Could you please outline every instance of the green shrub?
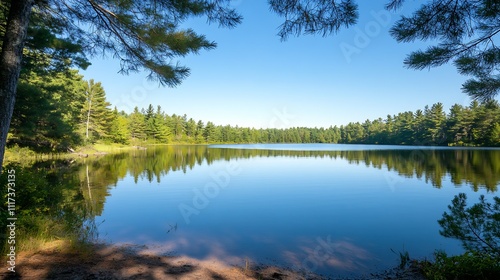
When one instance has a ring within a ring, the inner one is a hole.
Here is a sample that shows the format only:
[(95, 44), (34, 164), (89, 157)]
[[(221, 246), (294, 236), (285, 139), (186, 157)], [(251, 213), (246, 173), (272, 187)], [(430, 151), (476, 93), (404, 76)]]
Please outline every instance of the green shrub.
[(446, 237), (455, 238), (461, 241), (463, 246), (466, 251), (475, 252), (488, 255), (494, 258), (500, 258), (500, 197), (493, 197), (494, 204), (486, 201), (484, 195), (480, 195), (479, 202), (467, 208), (467, 196), (463, 193), (461, 193), (452, 200), (452, 205), (448, 206), (449, 213), (445, 212), (442, 217), (438, 222), (442, 228), (439, 233)]
[(494, 257), (489, 255), (482, 254), (475, 252), (467, 252), (461, 255), (455, 256), (448, 256), (444, 251), (437, 251), (435, 254), (435, 261), (432, 263), (426, 262), (422, 265), (424, 274), (427, 279), (437, 280), (454, 279), (500, 279), (500, 259)]
[(449, 212), (445, 212), (442, 218), (438, 222), (441, 227), (440, 234), (446, 237), (457, 239), (461, 241), (466, 253), (456, 256), (449, 256), (443, 251), (437, 251), (435, 254), (435, 260), (433, 263), (427, 262), (419, 262), (425, 275), (429, 279), (439, 280), (448, 279), (500, 279), (500, 197), (493, 197), (494, 203), (487, 202), (482, 194), (480, 197), (479, 202), (469, 207), (467, 205), (467, 196), (463, 193), (457, 194), (448, 208)]

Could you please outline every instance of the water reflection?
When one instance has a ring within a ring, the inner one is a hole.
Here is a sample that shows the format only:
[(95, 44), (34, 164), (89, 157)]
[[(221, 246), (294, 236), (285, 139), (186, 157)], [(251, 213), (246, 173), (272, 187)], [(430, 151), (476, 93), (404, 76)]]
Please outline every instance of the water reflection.
[[(0, 176), (0, 182), (6, 183), (9, 170), (15, 172), (15, 210), (12, 214), (16, 219), (16, 249), (20, 251), (35, 249), (39, 246), (43, 246), (44, 242), (60, 238), (72, 240), (95, 241), (98, 235), (98, 226), (95, 222), (96, 212), (94, 208), (95, 195), (91, 194), (96, 191), (82, 188), (81, 184), (87, 177), (74, 176), (82, 169), (82, 165), (73, 165), (67, 161), (48, 162), (38, 163), (29, 168), (13, 164), (5, 166), (3, 172)], [(2, 209), (1, 214), (2, 218), (0, 224), (5, 230), (7, 219), (7, 212)], [(1, 250), (5, 249), (7, 237), (3, 232), (0, 236)], [(7, 186), (0, 189), (0, 196), (6, 197)], [(103, 195), (99, 204), (102, 209), (105, 197)]]
[(107, 156), (95, 161), (86, 162), (80, 169), (80, 178), (85, 178), (87, 167), (90, 163), (92, 175), (95, 179), (94, 185), (96, 190), (100, 187), (113, 186), (122, 178), (131, 173), (136, 183), (140, 179), (146, 179), (150, 182), (161, 182), (162, 178), (170, 172), (181, 170), (185, 173), (198, 165), (211, 164), (217, 161), (226, 161), (259, 157), (277, 157), (300, 158), (305, 157), (342, 159), (351, 164), (363, 164), (370, 167), (392, 171), (396, 171), (400, 176), (421, 178), (438, 188), (442, 186), (442, 182), (445, 177), (450, 176), (453, 183), (458, 186), (468, 183), (475, 190), (485, 188), (489, 191), (496, 192), (500, 179), (500, 150), (460, 149), (433, 150), (429, 149), (415, 150), (376, 150), (354, 151), (293, 151), (245, 149), (241, 150), (235, 149), (209, 148), (205, 146), (164, 146), (160, 147), (150, 147), (146, 150), (135, 150), (127, 154), (116, 154)]
[[(87, 158), (71, 163), (47, 163), (35, 165), (34, 169), (45, 168), (62, 188), (52, 188), (58, 194), (52, 205), (53, 211), (46, 211), (56, 219), (63, 212), (66, 223), (81, 230), (80, 234), (88, 240), (95, 239), (98, 231), (104, 240), (148, 245), (150, 250), (156, 253), (177, 253), (203, 260), (214, 258), (241, 265), (246, 258), (262, 261), (261, 256), (268, 256), (297, 268), (319, 272), (336, 271), (357, 272), (370, 270), (374, 260), (392, 255), (387, 244), (400, 237), (396, 246), (404, 246), (407, 240), (418, 240), (422, 243), (438, 233), (437, 219), (451, 199), (426, 192), (415, 195), (415, 187), (426, 190), (426, 184), (401, 184), (402, 192), (377, 194), (382, 188), (376, 174), (391, 172), (402, 178), (417, 178), (439, 188), (451, 181), (456, 186), (470, 186), (469, 190), (495, 192), (500, 182), (500, 150), (456, 149), (301, 151), (211, 148), (204, 146), (157, 146), (118, 154), (111, 154), (94, 160)], [(237, 187), (226, 188), (192, 224), (185, 224), (177, 208), (180, 203), (191, 201), (193, 188), (207, 185), (207, 172), (226, 165), (230, 162), (253, 163), (245, 165), (245, 177), (233, 179)], [(281, 165), (289, 169), (287, 174), (276, 174), (280, 169), (271, 169), (267, 165)], [(443, 242), (439, 240), (426, 245), (434, 250)], [(418, 251), (419, 244), (407, 248), (412, 252)], [(336, 169), (339, 162), (346, 164), (345, 169)], [(366, 176), (372, 181), (357, 180)]]
[[(129, 217), (106, 227), (110, 232), (110, 240), (152, 244), (166, 251), (178, 252), (201, 259), (213, 257), (226, 260), (241, 261), (241, 252), (260, 251), (247, 256), (257, 259), (262, 256), (274, 256), (292, 264), (296, 258), (302, 267), (309, 268), (316, 265), (318, 271), (360, 271), (373, 264), (374, 247), (360, 241), (368, 238), (360, 233), (357, 240), (349, 240), (352, 231), (370, 231), (374, 227), (382, 227), (396, 235), (403, 236), (402, 230), (392, 224), (400, 218), (393, 208), (407, 206), (401, 196), (385, 203), (387, 210), (380, 210), (378, 204), (389, 198), (380, 198), (375, 193), (354, 191), (350, 194), (330, 195), (319, 189), (317, 193), (325, 199), (310, 194), (316, 184), (323, 180), (333, 188), (363, 183), (351, 181), (334, 181), (330, 178), (322, 178), (316, 183), (303, 176), (326, 162), (317, 160), (332, 160), (397, 174), (402, 178), (418, 178), (438, 188), (442, 187), (444, 181), (449, 181), (458, 186), (470, 186), (473, 191), (484, 189), (490, 192), (496, 192), (500, 179), (500, 151), (475, 149), (411, 150), (302, 151), (262, 150), (211, 148), (204, 146), (163, 146), (134, 151), (128, 154), (110, 155), (97, 161), (88, 161), (94, 184), (91, 188), (93, 197), (99, 201), (101, 212), (103, 203), (111, 186), (128, 185), (120, 180), (132, 177), (134, 184), (141, 186), (146, 182), (155, 183), (170, 180), (157, 186), (170, 189), (169, 196), (176, 196), (170, 201), (154, 200), (151, 193), (143, 198), (153, 208), (163, 207), (171, 220), (160, 227), (154, 224), (162, 221), (155, 216), (147, 225), (139, 218)], [(201, 175), (191, 170), (248, 159), (262, 165), (263, 170), (253, 172), (248, 179), (266, 176), (253, 181), (254, 187), (259, 187), (260, 196), (240, 189), (239, 195), (234, 195), (222, 210), (215, 206), (203, 211), (204, 217), (195, 217), (196, 225), (187, 229), (178, 214), (176, 207), (183, 200), (177, 192), (182, 192), (183, 188), (177, 189), (171, 173), (189, 174), (190, 182), (185, 186), (204, 186), (206, 182), (191, 179)], [(291, 221), (289, 215), (303, 215), (305, 220), (304, 227), (325, 228), (327, 234), (338, 234), (334, 253), (329, 253), (327, 259), (306, 263), (316, 248), (316, 233), (308, 232), (292, 233), (307, 236), (307, 242), (299, 241), (296, 236), (271, 236), (273, 231), (302, 226), (296, 221)], [(295, 200), (297, 195), (284, 179), (273, 179), (273, 171), (264, 174), (265, 167), (261, 164), (273, 164), (288, 163), (305, 158), (299, 164), (318, 164), (317, 167), (288, 165), (298, 177), (290, 179), (300, 185), (307, 186), (309, 190), (299, 197), (312, 203), (308, 206), (299, 204), (294, 206), (294, 210), (286, 210), (290, 205), (283, 201)], [(126, 210), (120, 204), (134, 207), (131, 203), (116, 199), (108, 207), (118, 209), (103, 216), (115, 217)], [(410, 232), (423, 236), (438, 235), (436, 227), (407, 230), (406, 238), (414, 238)], [(420, 209), (421, 214), (415, 215), (414, 220), (432, 224), (443, 210), (436, 210), (426, 207), (428, 212), (435, 212), (431, 221)], [(336, 217), (323, 211), (348, 212), (350, 217), (357, 217), (359, 224), (344, 217)], [(178, 222), (182, 223), (181, 227), (167, 237), (160, 236), (156, 232), (166, 233)], [(432, 202), (429, 198), (418, 199), (411, 197), (417, 206)], [(328, 224), (314, 223), (318, 212)], [(258, 201), (260, 210), (256, 211), (248, 201)], [(268, 236), (270, 241), (266, 243), (258, 240)], [(370, 182), (367, 186), (377, 189), (377, 184)], [(113, 227), (121, 228), (122, 232), (112, 231)], [(237, 236), (227, 234), (234, 231), (239, 232)], [(385, 240), (380, 244), (389, 244), (391, 240)], [(346, 229), (339, 232), (338, 226), (342, 226)], [(403, 241), (393, 249), (400, 249)], [(270, 244), (281, 244), (282, 249)], [(137, 230), (146, 226), (148, 231)], [(273, 250), (267, 251), (263, 243)], [(410, 187), (401, 183), (401, 188)], [(278, 159), (267, 162), (267, 158)], [(162, 207), (165, 203), (174, 205)], [(404, 227), (407, 221), (399, 223)], [(328, 206), (333, 202), (338, 206)], [(377, 220), (367, 220), (371, 216)], [(320, 170), (322, 174), (329, 170)], [(289, 198), (285, 197), (289, 191)]]
[(282, 255), (286, 263), (290, 263), (296, 270), (300, 270), (312, 272), (320, 270), (354, 272), (358, 273), (363, 272), (367, 272), (370, 268), (366, 266), (366, 261), (374, 257), (370, 252), (348, 240), (332, 240), (329, 235), (327, 238), (317, 237), (314, 241), (309, 239), (305, 239), (300, 242), (299, 249), (294, 251), (285, 250)]

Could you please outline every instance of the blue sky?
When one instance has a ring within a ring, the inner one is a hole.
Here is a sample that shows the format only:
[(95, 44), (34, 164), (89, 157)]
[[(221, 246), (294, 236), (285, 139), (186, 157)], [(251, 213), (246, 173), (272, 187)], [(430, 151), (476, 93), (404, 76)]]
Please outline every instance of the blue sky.
[(277, 34), (281, 19), (269, 11), (266, 1), (238, 0), (233, 4), (244, 17), (243, 23), (234, 29), (221, 29), (215, 25), (207, 25), (205, 19), (193, 19), (184, 24), (219, 44), (215, 50), (205, 51), (179, 59), (180, 63), (191, 68), (191, 75), (175, 88), (160, 87), (155, 83), (146, 81), (147, 72), (125, 76), (117, 73), (119, 69), (119, 62), (112, 59), (94, 58), (90, 67), (82, 72), (86, 79), (94, 79), (103, 83), (109, 101), (120, 109), (130, 113), (135, 106), (146, 108), (149, 104), (160, 105), (167, 114), (186, 114), (196, 120), (211, 121), (218, 125), (263, 128), (272, 127), (280, 128), (301, 126), (310, 127), (326, 127), (381, 117), (409, 110), (413, 111), (438, 102), (443, 103), (446, 109), (456, 103), (468, 106), (470, 100), (460, 89), (466, 77), (460, 76), (452, 65), (420, 71), (405, 69), (402, 61), (411, 51), (426, 47), (428, 43), (398, 43), (388, 34), (391, 24), (402, 14), (409, 14), (415, 2), (409, 1), (403, 12), (389, 13), (383, 9), (385, 1), (359, 1), (360, 17), (357, 25), (328, 37), (305, 35), (298, 37), (291, 37), (285, 42), (281, 42)]

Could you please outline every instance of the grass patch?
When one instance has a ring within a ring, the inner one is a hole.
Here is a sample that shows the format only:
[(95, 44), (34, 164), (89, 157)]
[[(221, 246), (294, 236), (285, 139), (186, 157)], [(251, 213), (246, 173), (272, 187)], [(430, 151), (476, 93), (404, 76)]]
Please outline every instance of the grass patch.
[(47, 154), (34, 151), (27, 147), (21, 147), (14, 145), (6, 148), (4, 159), (4, 165), (15, 163), (24, 167), (29, 167), (34, 163), (42, 160), (59, 159), (74, 158), (76, 154), (80, 156), (84, 155), (86, 156), (99, 155), (105, 153), (119, 153), (128, 150), (136, 149), (137, 147), (133, 146), (113, 143), (96, 143), (83, 146), (77, 147), (73, 153), (68, 151), (67, 153), (51, 153)]
[(15, 171), (15, 186), (9, 185), (15, 189), (15, 208), (14, 215), (17, 219), (15, 223), (15, 244), (7, 243), (8, 235), (10, 231), (7, 226), (9, 217), (7, 199), (0, 205), (0, 228), (0, 251), (4, 259), (11, 246), (15, 246), (16, 253), (27, 252), (34, 252), (45, 249), (48, 245), (57, 242), (64, 242), (65, 246), (77, 250), (82, 250), (94, 240), (97, 229), (85, 205), (85, 200), (78, 185), (71, 186), (67, 184), (67, 178), (60, 178), (56, 171), (39, 168), (26, 168), (19, 165), (11, 164), (5, 166), (0, 177), (0, 196), (6, 198), (8, 189), (7, 178), (9, 171)]
[(17, 145), (15, 145), (10, 147), (6, 148), (3, 161), (4, 165), (8, 164), (9, 163), (19, 163), (25, 165), (29, 165), (33, 163), (37, 158), (43, 156), (43, 155), (36, 152), (26, 147), (20, 147)]
[(109, 153), (120, 153), (129, 150), (137, 149), (137, 146), (132, 145), (128, 145), (113, 143), (109, 143), (99, 142), (97, 143), (91, 144), (84, 146), (78, 147), (75, 152), (81, 155), (88, 155), (90, 156), (95, 155), (99, 155), (104, 153), (108, 154)]
[(404, 248), (403, 247), (403, 251), (395, 252), (392, 248), (391, 250), (394, 254), (398, 255), (399, 259), (399, 266), (398, 264), (399, 269), (403, 269), (407, 268), (410, 263), (410, 259), (409, 252), (404, 250)]
[[(54, 247), (60, 247), (60, 249), (80, 251), (86, 251), (90, 249), (90, 244), (81, 238), (78, 233), (68, 228), (66, 224), (61, 221), (57, 221), (50, 217), (32, 216), (24, 215), (18, 218), (18, 223), (16, 227), (16, 252), (31, 253), (49, 249), (58, 249)], [(2, 256), (6, 256), (9, 250), (7, 246), (5, 246), (2, 251)], [(59, 244), (60, 246), (55, 246)]]

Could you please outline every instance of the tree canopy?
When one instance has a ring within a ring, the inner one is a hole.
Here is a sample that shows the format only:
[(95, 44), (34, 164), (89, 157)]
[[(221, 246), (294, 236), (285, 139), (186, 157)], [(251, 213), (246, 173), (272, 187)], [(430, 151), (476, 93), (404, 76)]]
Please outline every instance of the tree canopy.
[[(120, 72), (126, 73), (144, 70), (150, 71), (149, 77), (169, 86), (176, 86), (189, 74), (189, 70), (175, 59), (205, 49), (216, 48), (216, 43), (188, 28), (182, 30), (181, 25), (187, 18), (205, 16), (208, 23), (215, 23), (222, 27), (235, 27), (244, 19), (231, 5), (232, 0), (163, 0), (159, 1), (107, 0), (102, 1), (92, 0), (79, 1), (75, 0), (36, 0), (34, 6), (29, 28), (26, 47), (32, 51), (25, 53), (24, 63), (28, 64), (41, 57), (51, 57), (50, 65), (54, 67), (69, 63), (74, 66), (84, 67), (88, 65), (87, 56), (107, 53), (120, 60)], [(408, 16), (402, 16), (389, 31), (398, 42), (431, 41), (437, 44), (424, 50), (418, 50), (410, 54), (404, 62), (408, 68), (421, 69), (438, 66), (452, 61), (460, 73), (473, 77), (463, 85), (463, 90), (474, 98), (485, 100), (493, 98), (500, 87), (500, 78), (497, 67), (500, 55), (495, 40), (500, 29), (498, 25), (500, 6), (499, 1), (483, 0), (433, 0), (425, 2)], [(270, 11), (284, 19), (279, 27), (278, 36), (284, 41), (291, 35), (316, 34), (326, 36), (356, 24), (358, 17), (358, 3), (353, 0), (268, 0)], [(4, 36), (11, 1), (1, 0), (2, 24), (0, 35)], [(396, 11), (405, 5), (406, 0), (391, 0), (385, 3), (385, 9)]]
[(202, 49), (210, 49), (216, 46), (215, 42), (209, 41), (202, 35), (197, 34), (194, 30), (179, 28), (180, 24), (188, 18), (194, 16), (206, 16), (209, 22), (215, 22), (224, 27), (233, 27), (241, 21), (241, 16), (228, 6), (229, 0), (201, 1), (193, 1), (189, 0), (177, 1), (166, 0), (160, 1), (136, 1), (130, 0), (124, 1), (108, 0), (104, 1), (90, 0), (82, 1), (72, 0), (50, 1), (35, 1), (34, 9), (31, 23), (36, 23), (44, 19), (40, 24), (55, 27), (55, 34), (60, 42), (67, 43), (68, 38), (72, 43), (66, 49), (77, 46), (81, 52), (88, 55), (109, 54), (120, 60), (122, 73), (146, 70), (150, 71), (150, 77), (156, 79), (162, 84), (172, 86), (179, 84), (189, 73), (189, 69), (179, 64), (174, 58), (184, 56), (189, 53), (195, 53)]
[[(452, 61), (460, 73), (472, 77), (463, 86), (463, 91), (475, 99), (484, 100), (489, 100), (496, 96), (500, 89), (500, 76), (498, 71), (500, 63), (500, 49), (495, 45), (500, 31), (500, 2), (489, 0), (453, 0), (449, 1), (433, 0), (425, 3), (409, 17), (402, 16), (395, 24), (390, 31), (391, 35), (399, 42), (412, 42), (417, 40), (426, 41), (434, 41), (438, 44), (429, 47), (425, 50), (419, 50), (410, 54), (404, 62), (411, 69), (421, 69), (438, 66)], [(406, 0), (392, 0), (386, 7), (391, 10), (398, 9)]]
[[(403, 63), (409, 68), (420, 70), (441, 65), (452, 62), (460, 73), (472, 77), (463, 84), (462, 90), (474, 99), (485, 101), (493, 99), (498, 93), (500, 89), (500, 50), (496, 44), (500, 30), (500, 1), (492, 0), (427, 0), (408, 16), (401, 16), (391, 28), (389, 33), (399, 42), (429, 41), (434, 44), (423, 50), (417, 50), (409, 54)], [(355, 24), (358, 18), (358, 6), (356, 1), (348, 0), (268, 0), (271, 10), (284, 18), (284, 22), (280, 27), (279, 35), (284, 41), (289, 35), (314, 34), (329, 35), (338, 31), (344, 27), (349, 27)], [(391, 0), (386, 3), (385, 8), (390, 11), (395, 11), (402, 8), (407, 0)]]

